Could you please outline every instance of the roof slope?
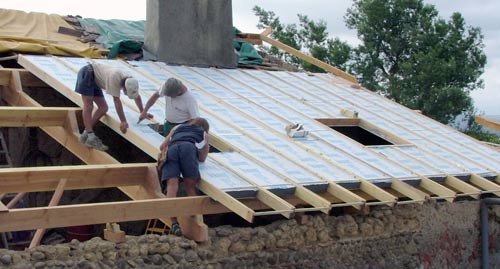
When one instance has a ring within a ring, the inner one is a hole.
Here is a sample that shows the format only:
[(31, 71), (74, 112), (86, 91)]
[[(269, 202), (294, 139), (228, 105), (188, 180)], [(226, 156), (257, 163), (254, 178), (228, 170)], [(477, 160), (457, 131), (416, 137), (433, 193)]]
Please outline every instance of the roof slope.
[[(231, 150), (217, 154), (211, 154), (208, 163), (201, 168), (204, 177), (223, 189), (237, 187), (249, 187), (241, 181), (227, 181), (228, 174), (217, 174), (215, 167), (227, 167), (263, 186), (273, 185), (280, 186), (286, 183), (280, 177), (301, 184), (322, 184), (326, 182), (354, 182), (359, 180), (380, 181), (393, 179), (412, 180), (422, 177), (441, 177), (477, 174), (492, 177), (500, 168), (500, 153), (457, 131), (369, 91), (350, 87), (350, 83), (333, 75), (247, 70), (203, 68), (180, 66), (169, 66), (163, 63), (141, 62), (126, 63), (121, 61), (101, 60), (124, 69), (139, 79), (142, 98), (148, 98), (166, 78), (173, 76), (180, 78), (191, 88), (198, 99), (202, 116), (210, 120), (212, 136)], [(357, 112), (359, 118), (389, 140), (395, 140), (397, 145), (383, 146), (365, 146), (315, 120), (319, 118), (349, 118), (340, 112), (347, 110)], [(86, 63), (86, 59), (24, 56), (30, 61), (70, 89), (74, 88), (77, 70)], [(155, 151), (162, 138), (143, 124), (132, 124), (131, 129), (141, 133), (147, 141), (150, 155), (156, 157)], [(302, 123), (310, 133), (306, 138), (290, 138), (285, 134), (284, 126), (291, 123)], [(163, 103), (161, 99), (151, 110), (157, 120), (161, 121), (164, 116)], [(137, 112), (130, 108), (126, 112), (128, 119), (137, 118)], [(110, 107), (109, 117), (115, 117), (114, 108)], [(129, 99), (123, 101), (133, 106)], [(268, 176), (262, 177), (266, 170)]]

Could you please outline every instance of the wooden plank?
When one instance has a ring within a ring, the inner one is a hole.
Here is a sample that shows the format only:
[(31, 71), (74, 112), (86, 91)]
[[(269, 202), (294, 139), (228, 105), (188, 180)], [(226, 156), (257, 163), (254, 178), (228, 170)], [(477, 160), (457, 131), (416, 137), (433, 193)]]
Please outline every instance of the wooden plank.
[[(59, 182), (48, 205), (49, 207), (53, 207), (58, 205), (64, 191), (65, 186), (67, 182), (67, 179), (62, 178)], [(41, 229), (37, 229), (35, 233), (29, 246), (29, 248), (32, 248), (39, 245), (43, 236), (45, 233), (46, 229), (44, 228), (39, 228)]]
[(254, 214), (255, 212), (233, 197), (221, 190), (217, 188), (208, 182), (206, 181), (200, 181), (198, 188), (203, 192), (214, 199), (222, 204), (244, 219), (251, 223), (253, 222)]
[(445, 184), (461, 192), (466, 195), (470, 196), (475, 199), (479, 199), (480, 197), (481, 190), (457, 178), (451, 175), (447, 176), (445, 180)]
[(328, 213), (331, 208), (332, 207), (330, 202), (324, 198), (316, 194), (310, 190), (300, 185), (296, 185), (296, 190), (294, 195), (310, 205), (311, 205), (316, 208), (320, 211), (326, 214), (328, 214)]
[(244, 37), (246, 38), (238, 37), (237, 36), (236, 41), (243, 42), (245, 42), (250, 43), (254, 45), (262, 45), (263, 43), (261, 39), (260, 38), (256, 39), (254, 38), (250, 38)]
[(381, 202), (390, 206), (394, 206), (397, 200), (397, 197), (389, 193), (381, 188), (370, 182), (365, 180), (360, 180), (360, 190), (368, 194)]
[(0, 127), (29, 127), (52, 126), (62, 126), (67, 117), (69, 111), (78, 111), (82, 109), (77, 108), (47, 107), (42, 108), (38, 107), (12, 107), (0, 106)]
[[(31, 230), (41, 228), (51, 228), (81, 225), (98, 224), (112, 222), (131, 221), (153, 219), (167, 219), (174, 216), (180, 217), (184, 217), (192, 215), (201, 215), (218, 214), (231, 212), (231, 210), (207, 196), (195, 196), (191, 197), (165, 198), (135, 201), (131, 201), (60, 206), (16, 209), (0, 214), (0, 232)], [(242, 203), (255, 210), (265, 210), (270, 208), (257, 199), (242, 199)], [(300, 199), (294, 198), (291, 199), (287, 198), (286, 201), (294, 206), (303, 202)]]
[(359, 124), (361, 120), (357, 118), (319, 118), (315, 120), (321, 123), (330, 127), (335, 126), (359, 126)]
[(472, 174), (469, 180), (470, 182), (471, 183), (483, 190), (485, 190), (494, 194), (495, 195), (500, 197), (500, 185), (497, 184), (476, 174)]
[(9, 209), (15, 208), (15, 207), (20, 200), (24, 197), (26, 193), (22, 192), (21, 193), (17, 193), (15, 197), (9, 201), (9, 203), (5, 206)]
[(366, 200), (352, 192), (341, 186), (337, 184), (332, 182), (331, 184), (330, 182), (327, 191), (329, 193), (335, 197), (347, 203), (348, 203), (355, 208), (359, 210), (361, 210), (362, 206), (366, 203)]
[(66, 189), (70, 190), (75, 189), (102, 188), (141, 185), (145, 182), (144, 178), (149, 168), (155, 168), (155, 163), (132, 163), (130, 164), (83, 165), (67, 166), (33, 167), (11, 168), (0, 169), (0, 190), (8, 192), (34, 192), (51, 191), (55, 189), (58, 183), (60, 178), (67, 178), (67, 184)]
[(380, 137), (394, 144), (403, 145), (411, 145), (412, 143), (388, 131), (384, 129), (381, 129), (376, 125), (366, 120), (362, 119), (360, 119), (359, 127), (363, 128)]
[(442, 198), (448, 201), (449, 202), (453, 202), (453, 201), (456, 197), (456, 192), (455, 192), (428, 178), (422, 176), (421, 179), (419, 186), (424, 189), (428, 191), (437, 195), (438, 197), (436, 198)]
[(391, 188), (406, 196), (419, 203), (422, 203), (426, 201), (429, 197), (427, 194), (402, 181), (397, 179), (393, 179), (391, 184)]
[(341, 70), (326, 63), (315, 58), (305, 54), (287, 45), (276, 40), (269, 38), (266, 34), (270, 28), (268, 28), (260, 35), (262, 40), (270, 44), (303, 60), (310, 63), (331, 73), (335, 75), (345, 79), (353, 83), (358, 84), (358, 83), (355, 77)]
[(4, 203), (3, 205), (3, 203), (0, 199), (0, 212), (6, 212), (10, 210), (5, 205)]
[(496, 130), (500, 130), (500, 122), (485, 118), (486, 117), (476, 116), (474, 120), (475, 120), (475, 122), (491, 129)]

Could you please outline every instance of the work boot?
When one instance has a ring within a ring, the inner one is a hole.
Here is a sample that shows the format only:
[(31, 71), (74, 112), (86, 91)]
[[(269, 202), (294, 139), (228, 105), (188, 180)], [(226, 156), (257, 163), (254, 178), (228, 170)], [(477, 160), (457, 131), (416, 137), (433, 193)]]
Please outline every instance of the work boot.
[(79, 141), (81, 142), (79, 143), (86, 144), (86, 142), (88, 138), (88, 134), (86, 130), (84, 130), (80, 136)]
[(102, 143), (102, 142), (98, 137), (94, 135), (95, 136), (88, 136), (87, 141), (86, 139), (85, 145), (101, 151), (107, 151), (108, 149), (108, 147)]
[(171, 234), (178, 236), (182, 236), (182, 232), (179, 224), (177, 223), (173, 223), (171, 228), (170, 230)]

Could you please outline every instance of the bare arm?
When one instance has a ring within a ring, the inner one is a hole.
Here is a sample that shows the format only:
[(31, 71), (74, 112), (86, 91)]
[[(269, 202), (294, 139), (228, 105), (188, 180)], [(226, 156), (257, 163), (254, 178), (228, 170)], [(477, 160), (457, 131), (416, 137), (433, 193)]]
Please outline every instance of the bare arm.
[(206, 143), (203, 148), (199, 150), (198, 159), (201, 162), (205, 162), (205, 161), (208, 156), (210, 145), (209, 147), (208, 135), (209, 134), (205, 133), (205, 137)]
[(167, 150), (168, 146), (168, 144), (170, 141), (174, 133), (177, 128), (177, 126), (173, 127), (175, 128), (172, 128), (168, 135), (166, 137), (164, 141), (160, 146), (160, 149), (162, 152)]
[(141, 110), (142, 104), (142, 101), (140, 101), (141, 103), (139, 108), (139, 104), (137, 104), (137, 100), (136, 98), (136, 103), (138, 106), (138, 107), (141, 112), (141, 114), (139, 118), (140, 121), (146, 118), (149, 118), (147, 113), (149, 109), (153, 106), (160, 96), (161, 95), (157, 92), (155, 92), (148, 100), (145, 105), (144, 109)]
[(120, 130), (123, 132), (121, 133), (126, 133), (126, 132), (128, 128), (128, 123), (125, 116), (122, 103), (119, 97), (114, 97), (113, 95), (113, 99), (115, 106), (116, 111), (121, 122), (120, 125)]

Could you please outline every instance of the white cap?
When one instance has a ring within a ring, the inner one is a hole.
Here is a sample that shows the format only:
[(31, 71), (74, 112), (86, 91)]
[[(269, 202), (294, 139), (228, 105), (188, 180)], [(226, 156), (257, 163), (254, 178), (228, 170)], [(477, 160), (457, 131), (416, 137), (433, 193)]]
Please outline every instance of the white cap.
[(126, 91), (127, 95), (130, 99), (137, 99), (139, 96), (139, 87), (137, 79), (130, 77), (126, 79), (125, 84)]

